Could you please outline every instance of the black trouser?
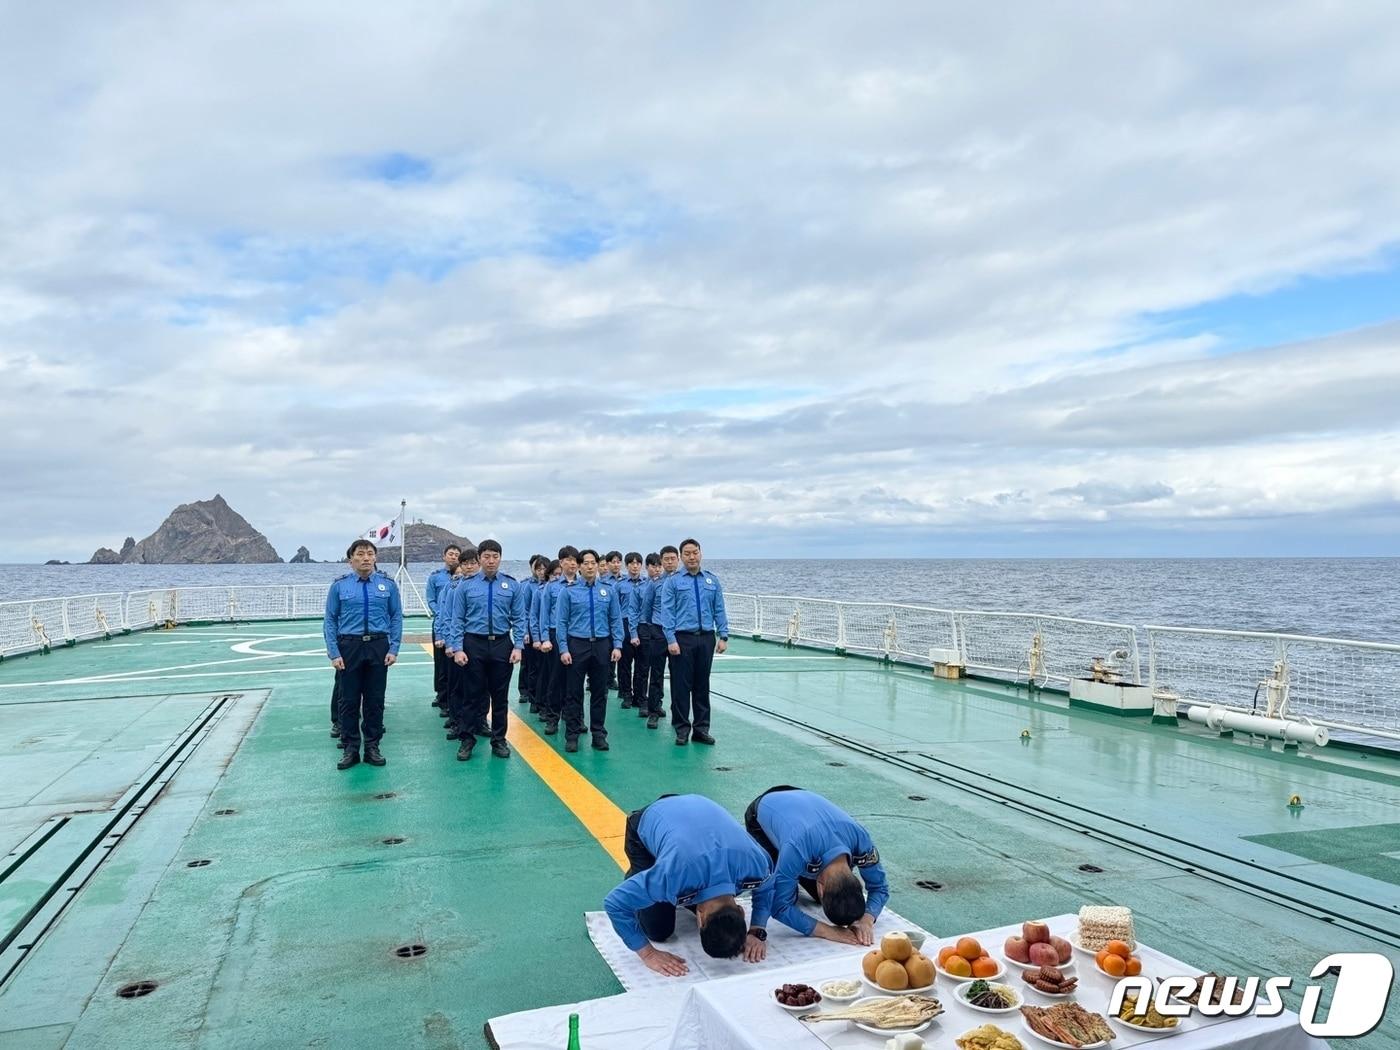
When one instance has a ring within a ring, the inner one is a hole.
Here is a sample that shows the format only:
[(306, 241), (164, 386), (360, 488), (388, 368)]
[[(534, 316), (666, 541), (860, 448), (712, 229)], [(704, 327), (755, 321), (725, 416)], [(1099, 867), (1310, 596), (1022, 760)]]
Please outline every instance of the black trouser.
[[(467, 672), (465, 667), (457, 665), (454, 659), (450, 659), (446, 704), (449, 717), (447, 721), (452, 728), (460, 728), (466, 724), (467, 712)], [(458, 651), (464, 651), (464, 640), (459, 640)]]
[[(567, 683), (564, 711), (567, 737), (579, 737), (588, 727), (595, 742), (606, 739), (605, 721), (608, 696), (608, 674), (611, 663), (611, 638), (590, 639), (576, 636), (568, 636), (568, 645), (572, 663), (567, 668)], [(586, 728), (583, 721), (583, 700), (585, 677), (587, 681), (589, 694), (589, 723)]]
[[(656, 858), (640, 838), (639, 829), (640, 822), (647, 807), (629, 813), (625, 826), (624, 851), (629, 863), (626, 877), (630, 877), (638, 872), (647, 870), (654, 866)], [(675, 903), (662, 901), (637, 911), (638, 922), (644, 934), (652, 941), (665, 941), (674, 934), (676, 907)], [(695, 912), (694, 906), (689, 906), (690, 911)], [(673, 797), (662, 794), (661, 798)]]
[(523, 701), (533, 701), (536, 674), (538, 670), (538, 654), (528, 642), (522, 648), (522, 656), (518, 681), (518, 696)]
[(445, 700), (448, 688), (450, 657), (446, 655), (445, 647), (439, 648), (436, 643), (438, 639), (434, 638), (433, 657), (433, 678), (435, 697), (439, 704)]
[(634, 677), (634, 695), (639, 705), (644, 705), (648, 715), (663, 715), (664, 681), (667, 654), (665, 638), (660, 625), (642, 623), (638, 628), (641, 641), (641, 657), (639, 661), (639, 668)]
[(367, 642), (358, 635), (339, 636), (338, 643), (345, 666), (340, 675), (340, 694), (339, 717), (342, 744), (347, 749), (360, 749), (362, 724), (365, 745), (377, 745), (383, 734), (384, 702), (388, 669), (383, 661), (390, 650), (386, 635), (371, 636)]
[(338, 670), (334, 670), (334, 679), (333, 688), (331, 694), (331, 720), (332, 726), (339, 726), (339, 709), (341, 690), (341, 681), (342, 671)]
[(549, 721), (558, 722), (564, 711), (568, 668), (560, 662), (561, 654), (558, 645), (556, 629), (550, 628), (550, 637), (553, 647), (548, 656), (551, 665), (550, 672), (550, 683), (547, 712)]
[(633, 690), (633, 671), (635, 662), (635, 651), (631, 644), (632, 628), (628, 619), (624, 617), (622, 622), (623, 626), (623, 642), (621, 648), (621, 656), (616, 669), (616, 677), (619, 695), (622, 700), (629, 701), (635, 698)]
[(466, 689), (465, 719), (460, 725), (463, 743), (475, 739), (471, 731), (485, 718), (489, 706), (492, 743), (504, 741), (507, 733), (509, 692), (513, 667), (509, 658), (514, 644), (508, 634), (493, 636), (467, 634), (463, 642), (468, 661), (465, 668)]
[(676, 636), (681, 652), (671, 660), (672, 682), (671, 709), (671, 725), (678, 733), (694, 731), (708, 732), (710, 721), (710, 675), (715, 646), (715, 637), (712, 631), (677, 631)]
[[(775, 792), (797, 790), (798, 788), (788, 785), (779, 785), (769, 789), (753, 800), (745, 810), (744, 819), (745, 828), (751, 836), (771, 857), (775, 865), (779, 854), (779, 849), (771, 840), (761, 826), (758, 819), (758, 809), (760, 801), (767, 795)], [(820, 903), (815, 880), (801, 875), (798, 880), (799, 884), (807, 893), (813, 902)]]
[(552, 648), (549, 652), (537, 652), (537, 667), (535, 693), (535, 703), (542, 718), (547, 720), (552, 716), (557, 718), (551, 706), (551, 693), (553, 686), (553, 680), (557, 667), (558, 653)]

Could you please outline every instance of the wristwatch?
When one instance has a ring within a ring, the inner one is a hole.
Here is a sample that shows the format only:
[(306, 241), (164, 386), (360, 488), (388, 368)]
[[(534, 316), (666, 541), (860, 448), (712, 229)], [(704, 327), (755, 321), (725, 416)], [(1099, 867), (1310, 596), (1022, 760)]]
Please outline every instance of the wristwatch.
[(767, 941), (767, 929), (754, 927), (747, 932), (752, 936), (761, 941)]

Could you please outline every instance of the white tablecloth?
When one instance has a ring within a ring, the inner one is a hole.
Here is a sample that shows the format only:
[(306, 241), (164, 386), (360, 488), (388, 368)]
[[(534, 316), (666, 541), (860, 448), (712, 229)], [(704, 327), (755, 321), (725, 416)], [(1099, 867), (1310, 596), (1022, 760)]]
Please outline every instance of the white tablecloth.
[[(681, 1004), (669, 1050), (818, 1050), (880, 1050), (888, 1038), (867, 1033), (848, 1023), (834, 1022), (809, 1026), (780, 1008), (769, 994), (782, 983), (805, 983), (815, 987), (825, 980), (860, 977), (859, 952), (848, 960), (831, 959), (692, 985)], [(1206, 1019), (1194, 1013), (1181, 1021), (1182, 1032), (1165, 1038), (1121, 1032), (1110, 1045), (1115, 1050), (1161, 1043), (1164, 1050), (1207, 1050), (1212, 1047), (1239, 1050), (1316, 1050), (1327, 1045), (1304, 1034), (1294, 1013), (1288, 1012), (1273, 1018)], [(940, 976), (935, 994), (945, 1011), (921, 1037), (937, 1050), (956, 1050), (954, 1038), (984, 1023), (993, 1023), (1019, 1037), (1029, 1050), (1052, 1050), (1027, 1033), (1018, 1014), (990, 1015), (977, 1013), (956, 1002), (951, 993), (958, 983)], [(1080, 980), (1076, 1000), (1086, 1008), (1105, 1014), (1114, 980), (1098, 972), (1092, 958), (1076, 952), (1074, 973)], [(1145, 974), (1155, 977), (1197, 974), (1201, 971), (1139, 944)], [(1020, 932), (1020, 923), (974, 934), (994, 957), (1007, 936)], [(1011, 974), (1001, 979), (1021, 992), (1025, 1003), (1048, 1006), (1060, 1001), (1040, 996)], [(1049, 920), (1053, 933), (1065, 937), (1077, 927), (1077, 916), (1065, 915)], [(922, 950), (932, 957), (944, 941), (929, 940)]]

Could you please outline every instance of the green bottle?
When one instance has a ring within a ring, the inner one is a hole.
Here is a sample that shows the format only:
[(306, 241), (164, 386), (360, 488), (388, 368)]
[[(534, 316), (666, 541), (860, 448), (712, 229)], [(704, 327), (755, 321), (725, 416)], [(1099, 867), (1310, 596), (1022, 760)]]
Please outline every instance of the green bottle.
[(569, 1038), (566, 1050), (581, 1050), (581, 1045), (579, 1035), (579, 1014), (569, 1014)]

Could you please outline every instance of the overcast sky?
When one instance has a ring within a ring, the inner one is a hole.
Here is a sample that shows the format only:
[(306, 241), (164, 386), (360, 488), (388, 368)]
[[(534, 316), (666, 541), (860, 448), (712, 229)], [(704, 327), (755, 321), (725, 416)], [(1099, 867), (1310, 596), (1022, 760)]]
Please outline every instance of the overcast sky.
[(569, 541), (648, 549), (694, 532), (713, 556), (1400, 554), (1400, 11), (1393, 2), (893, 4), (164, 3), (49, 5), (0, 0), (0, 443), (2, 560), (77, 559), (152, 531), (175, 504), (221, 493), (288, 557), (303, 542), (324, 559), (408, 499), (411, 514), (477, 537), (496, 535), (514, 557)]

